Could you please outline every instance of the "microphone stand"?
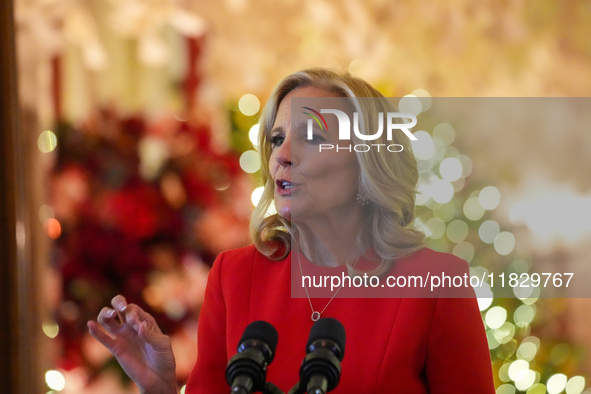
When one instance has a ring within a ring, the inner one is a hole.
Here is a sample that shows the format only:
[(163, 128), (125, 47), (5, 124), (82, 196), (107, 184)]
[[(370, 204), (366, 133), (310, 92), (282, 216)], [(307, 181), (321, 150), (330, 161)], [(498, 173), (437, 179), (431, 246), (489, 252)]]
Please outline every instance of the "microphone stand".
[(263, 390), (262, 389), (262, 394), (286, 394), (271, 382), (266, 382), (266, 383)]
[[(287, 393), (290, 394), (310, 394), (300, 381)], [(317, 388), (314, 394), (324, 394), (327, 392)]]
[(292, 389), (287, 393), (290, 394), (306, 394), (306, 390), (303, 386), (300, 380), (294, 387), (293, 385)]
[[(272, 383), (267, 381), (261, 393), (264, 394), (285, 394), (285, 393)], [(306, 390), (303, 386), (299, 380), (298, 383), (287, 393), (290, 394), (307, 394)]]

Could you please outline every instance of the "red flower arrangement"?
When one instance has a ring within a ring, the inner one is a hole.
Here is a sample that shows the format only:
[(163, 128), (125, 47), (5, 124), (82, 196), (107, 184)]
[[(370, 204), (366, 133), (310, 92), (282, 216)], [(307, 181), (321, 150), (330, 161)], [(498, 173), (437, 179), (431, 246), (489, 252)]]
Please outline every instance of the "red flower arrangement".
[[(78, 127), (62, 124), (56, 130), (59, 143), (56, 161), (51, 177), (50, 200), (62, 230), (55, 243), (53, 265), (62, 275), (62, 298), (54, 313), (64, 350), (59, 366), (66, 370), (78, 367), (86, 368), (90, 377), (97, 377), (104, 368), (118, 367), (111, 357), (97, 358), (89, 345), (86, 321), (95, 318), (102, 307), (108, 305), (114, 295), (121, 294), (154, 315), (162, 330), (178, 342), (187, 336), (186, 326), (194, 328), (198, 315), (209, 264), (221, 248), (237, 247), (247, 243), (248, 216), (234, 210), (237, 195), (248, 206), (250, 197), (243, 184), (251, 182), (240, 169), (237, 155), (232, 152), (219, 152), (212, 148), (210, 128), (204, 125), (170, 119), (154, 126), (137, 116), (122, 118), (113, 110), (105, 110)], [(221, 227), (235, 235), (220, 246), (215, 235), (203, 233)], [(180, 366), (180, 381), (184, 380), (190, 368)], [(194, 362), (195, 356), (183, 355), (180, 359)], [(187, 351), (196, 353), (196, 347)]]

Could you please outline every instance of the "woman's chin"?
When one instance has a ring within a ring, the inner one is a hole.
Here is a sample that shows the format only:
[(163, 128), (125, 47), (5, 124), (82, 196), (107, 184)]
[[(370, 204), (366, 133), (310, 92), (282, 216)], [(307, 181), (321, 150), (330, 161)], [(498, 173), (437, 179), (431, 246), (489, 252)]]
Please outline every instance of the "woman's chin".
[(291, 221), (292, 214), (290, 205), (285, 207), (283, 207), (279, 208), (277, 212), (280, 217), (287, 220)]

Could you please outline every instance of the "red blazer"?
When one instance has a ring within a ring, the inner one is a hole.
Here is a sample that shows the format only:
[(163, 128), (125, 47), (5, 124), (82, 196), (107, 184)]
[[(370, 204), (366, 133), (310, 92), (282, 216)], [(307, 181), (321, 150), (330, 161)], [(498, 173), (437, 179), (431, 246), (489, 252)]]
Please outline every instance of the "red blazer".
[[(344, 324), (347, 336), (340, 383), (333, 393), (338, 394), (378, 393), (423, 394), (495, 394), (490, 357), (482, 319), (475, 298), (340, 298), (336, 297), (330, 304), (321, 317), (334, 317)], [(305, 348), (312, 323), (310, 306), (307, 298), (291, 298), (291, 274), (290, 255), (283, 261), (272, 261), (258, 252), (253, 246), (220, 253), (214, 264), (209, 276), (198, 328), (198, 358), (187, 385), (186, 394), (229, 393), (229, 387), (224, 379), (227, 361), (235, 354), (238, 343), (246, 326), (256, 320), (266, 320), (278, 330), (279, 340), (275, 357), (268, 369), (267, 379), (286, 393), (299, 381), (299, 369), (305, 354)], [(426, 248), (411, 256), (415, 263), (433, 264), (437, 262), (467, 273), (468, 266), (466, 262), (450, 254), (436, 252)], [(322, 310), (330, 299), (313, 298), (312, 302), (316, 310)]]

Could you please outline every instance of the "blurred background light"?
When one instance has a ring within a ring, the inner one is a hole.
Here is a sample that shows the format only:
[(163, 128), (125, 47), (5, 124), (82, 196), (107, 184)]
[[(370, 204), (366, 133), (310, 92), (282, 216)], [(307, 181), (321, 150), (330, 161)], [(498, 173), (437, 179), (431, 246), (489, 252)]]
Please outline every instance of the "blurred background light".
[(422, 108), (422, 112), (426, 111), (431, 107), (432, 103), (432, 99), (430, 94), (427, 90), (423, 89), (417, 89), (412, 92), (412, 95), (419, 98), (421, 103)]
[(60, 222), (57, 219), (53, 218), (49, 218), (51, 219), (47, 219), (44, 225), (44, 228), (46, 232), (49, 237), (50, 238), (55, 240), (56, 239), (61, 235), (62, 230)]
[(508, 370), (511, 364), (510, 362), (505, 362), (499, 369), (498, 375), (500, 380), (503, 382), (509, 382), (512, 380), (511, 379), (508, 374)]
[(55, 134), (50, 130), (44, 130), (39, 136), (37, 142), (39, 150), (43, 153), (48, 153), (54, 150), (57, 146), (57, 138)]
[(255, 95), (251, 94), (244, 94), (240, 99), (238, 103), (239, 110), (246, 116), (250, 116), (255, 115), (259, 111), (260, 107), (260, 101)]
[(457, 158), (453, 157), (448, 157), (441, 162), (439, 169), (441, 175), (443, 179), (450, 181), (455, 181), (459, 179), (462, 175), (463, 171), (461, 163)]
[(423, 110), (421, 100), (417, 97), (413, 95), (406, 95), (400, 99), (398, 107), (399, 111), (405, 113), (409, 113), (415, 115), (419, 115)]
[(431, 158), (435, 152), (435, 148), (432, 137), (427, 132), (423, 131), (417, 131), (413, 134), (418, 140), (411, 140), (412, 149), (415, 156), (418, 160), (427, 160)]
[(497, 252), (501, 255), (507, 255), (512, 252), (515, 246), (515, 239), (514, 235), (510, 232), (505, 231), (500, 233), (495, 237), (494, 242), (494, 247)]
[(529, 363), (524, 360), (517, 360), (512, 362), (508, 370), (509, 376), (512, 380), (516, 382), (520, 380), (525, 377), (529, 368)]
[(251, 197), (252, 204), (255, 206), (257, 206), (262, 196), (264, 189), (264, 187), (260, 186), (262, 187), (258, 187), (252, 192)]
[(515, 326), (509, 322), (505, 322), (497, 329), (495, 329), (493, 334), (496, 340), (501, 344), (507, 343), (512, 340), (515, 334)]
[(437, 218), (432, 218), (427, 221), (426, 226), (430, 234), (430, 235), (427, 236), (432, 239), (438, 239), (442, 237), (445, 233), (446, 226), (445, 223), (441, 219)]
[(545, 385), (540, 383), (537, 383), (533, 385), (527, 390), (527, 394), (546, 394), (546, 387)]
[(260, 126), (259, 124), (255, 124), (250, 128), (249, 133), (249, 139), (255, 149), (258, 149), (258, 141)]
[(454, 248), (452, 253), (457, 256), (465, 260), (469, 263), (471, 262), (474, 256), (475, 250), (474, 246), (471, 243), (463, 241), (456, 244)]
[(494, 334), (493, 330), (490, 330), (486, 332), (486, 335), (489, 349), (492, 350), (498, 348), (500, 344), (496, 339), (494, 336)]
[(540, 288), (531, 286), (517, 286), (513, 288), (513, 292), (516, 297), (522, 300), (523, 303), (530, 305), (536, 301), (539, 297), (540, 293)]
[(481, 206), (479, 201), (477, 197), (470, 197), (465, 201), (463, 208), (463, 212), (465, 217), (473, 221), (476, 221), (482, 218), (486, 210)]
[(468, 226), (464, 221), (460, 220), (454, 220), (449, 223), (446, 230), (446, 234), (448, 238), (451, 242), (458, 243), (464, 241), (468, 235), (469, 230)]
[(560, 374), (555, 374), (549, 378), (547, 384), (546, 383), (548, 394), (558, 394), (562, 392), (566, 387), (567, 381), (567, 376), (559, 373)]
[(511, 268), (517, 273), (524, 273), (528, 271), (531, 267), (532, 266), (525, 261), (521, 259), (517, 258), (515, 258), (511, 264)]
[(258, 152), (251, 150), (246, 151), (240, 156), (239, 163), (242, 170), (248, 173), (253, 173), (257, 172), (260, 168), (260, 158)]
[(526, 370), (521, 373), (521, 378), (515, 381), (515, 385), (518, 390), (523, 391), (527, 390), (535, 383), (536, 377), (536, 373), (533, 371), (529, 369)]
[(505, 323), (507, 316), (507, 312), (504, 308), (499, 306), (495, 306), (487, 311), (485, 317), (485, 321), (488, 327), (492, 329), (496, 329), (500, 327)]
[(42, 329), (45, 335), (50, 338), (54, 338), (58, 335), (59, 331), (59, 327), (57, 323), (52, 319), (48, 319), (42, 322)]
[(460, 161), (462, 165), (463, 173), (463, 177), (468, 177), (472, 172), (473, 168), (473, 164), (471, 159), (466, 155), (461, 155), (457, 157)]
[(53, 209), (53, 208), (48, 205), (42, 205), (39, 210), (39, 213), (38, 213), (40, 221), (43, 225), (48, 219), (52, 219), (55, 218), (55, 213)]
[(521, 305), (515, 310), (514, 315), (514, 321), (518, 327), (525, 327), (530, 324), (533, 320), (535, 316), (535, 310), (533, 306), (527, 305)]
[(480, 204), (484, 209), (489, 210), (494, 210), (499, 205), (500, 201), (500, 192), (496, 187), (492, 186), (488, 186), (481, 190), (478, 197)]
[(546, 191), (541, 191), (514, 204), (510, 209), (509, 218), (514, 225), (520, 225), (525, 224), (536, 236), (539, 241), (543, 243), (555, 240), (563, 240), (569, 243), (576, 243), (591, 235), (591, 198), (581, 196), (569, 191), (554, 192)]
[[(364, 65), (365, 67), (365, 62), (361, 59), (355, 59), (350, 62), (350, 63), (348, 67), (348, 71), (353, 74), (359, 74), (362, 72)], [(326, 17), (326, 15), (323, 15), (322, 17), (323, 21)]]
[(492, 220), (487, 220), (480, 225), (479, 230), (479, 237), (484, 243), (491, 244), (493, 243), (496, 237), (500, 232), (500, 227), (498, 223)]
[(537, 346), (534, 343), (530, 342), (524, 342), (518, 347), (517, 351), (517, 355), (518, 359), (522, 359), (529, 362), (534, 358), (538, 350)]
[(47, 386), (53, 390), (60, 391), (64, 389), (66, 383), (64, 375), (60, 372), (55, 370), (48, 370), (45, 375), (45, 379)]
[(581, 394), (585, 388), (585, 378), (582, 376), (575, 376), (570, 379), (569, 379), (567, 384), (566, 387), (566, 394)]
[(477, 300), (480, 312), (489, 308), (493, 301), (494, 300), (492, 291), (489, 284), (485, 282), (480, 287), (475, 288), (475, 292), (477, 296)]
[[(448, 158), (458, 158), (459, 161), (460, 152), (456, 147), (449, 145), (451, 146), (447, 146), (445, 150), (445, 157)], [(439, 137), (434, 137), (434, 139), (437, 138)], [(463, 175), (463, 170), (462, 173)]]
[(455, 139), (455, 131), (453, 127), (448, 123), (438, 123), (433, 130), (433, 135), (442, 139), (447, 146), (453, 143)]
[(515, 386), (508, 384), (503, 384), (496, 389), (496, 394), (514, 394), (516, 393), (516, 389)]
[(449, 202), (452, 198), (454, 194), (454, 190), (453, 186), (450, 182), (446, 180), (441, 179), (434, 182), (430, 185), (430, 194), (432, 199), (437, 202), (443, 204)]
[(169, 150), (164, 140), (156, 137), (152, 137), (148, 136), (141, 139), (138, 144), (138, 152), (140, 160), (140, 172), (143, 178), (147, 180), (152, 180), (159, 174), (160, 170), (170, 155)]
[[(175, 171), (167, 171), (160, 177), (160, 188), (164, 197), (171, 206), (178, 209), (186, 203), (187, 199), (187, 194), (181, 178)], [(215, 183), (214, 188), (217, 190), (224, 190), (228, 188), (230, 184), (229, 179), (225, 181), (221, 180)]]
[(433, 206), (433, 215), (438, 218), (445, 222), (449, 222), (455, 215), (456, 211), (456, 207), (453, 201), (449, 201), (449, 202), (441, 204), (436, 202)]

